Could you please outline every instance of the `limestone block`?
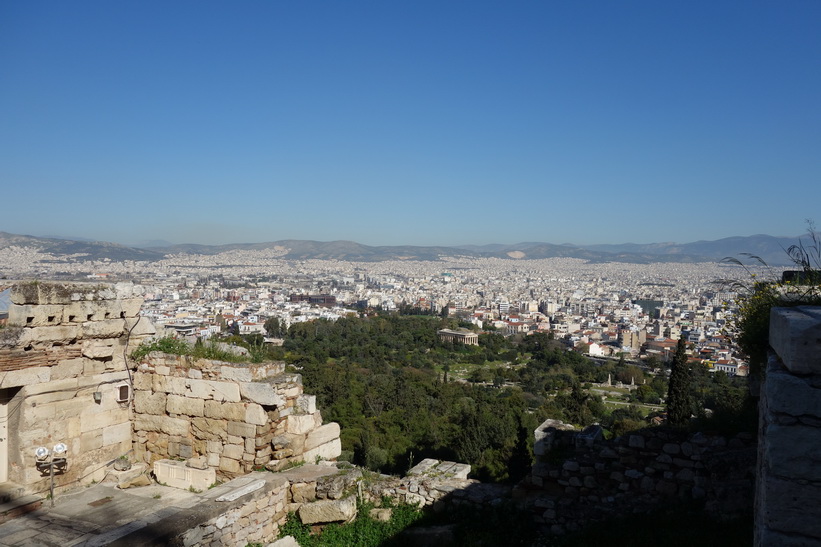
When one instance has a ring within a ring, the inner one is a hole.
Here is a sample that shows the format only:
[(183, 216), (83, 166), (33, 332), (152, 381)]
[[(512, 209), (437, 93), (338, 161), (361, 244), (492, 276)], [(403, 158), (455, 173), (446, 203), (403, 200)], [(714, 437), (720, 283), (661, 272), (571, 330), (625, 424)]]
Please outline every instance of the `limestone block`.
[(207, 456), (207, 462), (209, 467), (213, 467), (215, 468), (219, 466), (220, 462), (220, 454), (216, 453), (209, 453)]
[(356, 500), (354, 496), (350, 496), (340, 500), (324, 500), (311, 503), (306, 503), (301, 506), (298, 511), (298, 515), (303, 524), (312, 524), (334, 522), (347, 522), (353, 520), (356, 515)]
[(767, 427), (766, 442), (764, 449), (764, 460), (772, 473), (784, 477), (788, 477), (815, 482), (821, 481), (821, 453), (818, 449), (821, 444), (821, 428), (797, 425), (787, 426), (771, 424)]
[(223, 380), (239, 382), (251, 382), (254, 380), (250, 369), (246, 367), (230, 366), (225, 365), (220, 367), (220, 376)]
[(134, 391), (134, 404), (135, 412), (139, 414), (165, 415), (167, 404), (167, 394), (160, 392)]
[(23, 329), (17, 344), (23, 347), (27, 346), (28, 344), (51, 343), (55, 342), (68, 343), (82, 338), (83, 333), (79, 325), (63, 325), (59, 326), (48, 326), (29, 328)]
[(196, 469), (186, 466), (185, 462), (181, 462), (169, 460), (160, 460), (153, 463), (153, 470), (158, 482), (170, 486), (187, 490), (192, 489), (201, 491), (205, 491), (216, 482), (216, 473), (213, 468), (205, 469)]
[[(762, 505), (766, 510), (759, 515), (759, 519), (772, 530), (786, 533), (800, 534), (814, 538), (816, 543), (821, 539), (821, 519), (815, 518), (809, 515), (816, 512), (809, 508), (818, 508), (821, 503), (821, 487), (810, 484), (800, 484), (767, 476), (763, 485), (765, 503)], [(813, 541), (805, 545), (816, 545)]]
[[(75, 384), (74, 388), (70, 387), (66, 387), (65, 389), (50, 391), (40, 394), (27, 394), (28, 396), (27, 402), (33, 405), (42, 406), (57, 402), (71, 400), (77, 396), (78, 392), (76, 386), (77, 378), (69, 379), (67, 381), (73, 381)], [(39, 384), (39, 386), (49, 386), (56, 383), (66, 382), (62, 380), (57, 382), (49, 382), (45, 384)], [(87, 400), (90, 404), (91, 398), (90, 394)]]
[(284, 404), (284, 399), (277, 394), (274, 388), (271, 384), (255, 382), (243, 382), (239, 384), (242, 399), (261, 405), (270, 406), (279, 406)]
[(121, 300), (131, 298), (142, 294), (142, 286), (133, 284), (134, 283), (126, 281), (117, 283), (113, 285), (114, 294), (114, 298)]
[(239, 387), (236, 383), (189, 379), (188, 381), (190, 388), (190, 396), (195, 398), (212, 399), (217, 401), (234, 402), (240, 402), (241, 400)]
[(83, 375), (88, 376), (99, 375), (105, 372), (106, 368), (106, 363), (102, 361), (84, 358), (83, 367), (84, 365)]
[(69, 439), (75, 439), (81, 434), (80, 425), (80, 418), (77, 416), (66, 418), (60, 418), (58, 414), (55, 419), (55, 423), (49, 424), (52, 431), (52, 437), (57, 437)]
[(259, 426), (266, 425), (268, 421), (268, 416), (267, 414), (261, 405), (254, 403), (248, 403), (246, 406), (245, 420), (244, 421), (250, 424), (259, 425)]
[(287, 447), (291, 449), (294, 454), (300, 454), (304, 452), (305, 435), (303, 434), (298, 435), (294, 434), (287, 434), (287, 433), (281, 436), (287, 438), (288, 442)]
[(341, 441), (337, 438), (327, 443), (305, 451), (302, 456), (304, 462), (312, 463), (318, 460), (333, 460), (340, 456), (341, 452)]
[(136, 317), (139, 313), (144, 301), (143, 297), (135, 297), (133, 298), (126, 298), (119, 301), (121, 308), (123, 313), (126, 318), (132, 318)]
[(235, 436), (241, 439), (246, 438), (254, 438), (256, 434), (256, 427), (252, 424), (239, 421), (229, 421), (227, 425), (227, 432), (229, 436)]
[(306, 437), (304, 446), (304, 450), (310, 450), (339, 438), (340, 432), (340, 428), (338, 424), (332, 421), (309, 432)]
[(97, 301), (114, 300), (118, 297), (113, 286), (108, 284), (100, 284), (93, 291), (85, 290), (75, 290), (72, 294), (72, 299), (77, 300), (82, 300), (83, 299)]
[[(84, 375), (77, 378), (80, 388), (95, 388), (88, 391), (95, 391), (99, 388), (104, 388), (104, 385), (112, 384), (118, 382), (127, 382), (129, 379), (129, 373), (124, 369), (116, 371), (106, 371), (90, 375), (86, 375), (84, 369)], [(84, 358), (84, 365), (88, 363), (94, 363), (95, 361)]]
[[(25, 387), (25, 394), (28, 396), (43, 394), (54, 394), (57, 392), (68, 391), (72, 397), (75, 395), (80, 384), (78, 378), (57, 379), (53, 379), (47, 382), (29, 385)], [(47, 399), (39, 399), (38, 403), (45, 401)], [(63, 398), (53, 400), (64, 400)]]
[(143, 473), (141, 473), (130, 479), (126, 480), (122, 480), (118, 482), (117, 487), (121, 489), (126, 489), (136, 487), (150, 486), (152, 483), (151, 479)]
[(200, 399), (195, 399), (171, 394), (167, 396), (167, 404), (166, 409), (169, 414), (174, 414), (200, 417), (204, 415), (204, 400)]
[(317, 411), (316, 404), (316, 395), (307, 395), (303, 394), (298, 397), (297, 398), (296, 406), (300, 412), (308, 414), (312, 414)]
[(69, 359), (59, 362), (59, 364), (51, 368), (51, 378), (56, 380), (58, 379), (73, 378), (83, 374), (84, 361), (80, 358), (73, 359)]
[(80, 430), (83, 432), (104, 428), (115, 424), (128, 423), (130, 418), (128, 409), (105, 410), (100, 408), (89, 400), (80, 416)]
[(79, 301), (66, 305), (64, 308), (63, 318), (65, 323), (80, 324), (94, 319), (97, 311), (93, 303), (84, 301)]
[(90, 286), (86, 285), (32, 281), (34, 282), (20, 283), (12, 285), (10, 297), (13, 304), (69, 304), (72, 300), (72, 293), (83, 289), (89, 290)]
[(821, 418), (821, 389), (815, 388), (804, 379), (785, 372), (781, 370), (768, 370), (766, 380), (763, 385), (770, 411), (776, 413), (784, 413), (793, 416), (800, 416), (809, 415)]
[(50, 367), (33, 367), (25, 369), (7, 371), (0, 381), (0, 388), (5, 388), (21, 386), (28, 386), (50, 381), (51, 373)]
[(770, 318), (770, 345), (779, 356), (787, 369), (795, 374), (802, 374), (821, 373), (821, 360), (817, 359), (821, 352), (821, 307), (813, 306), (801, 306), (790, 308), (772, 308)]
[(204, 403), (204, 416), (209, 418), (222, 419), (231, 421), (244, 422), (246, 410), (244, 404), (240, 403), (226, 403), (207, 399)]
[(102, 359), (112, 357), (115, 350), (112, 339), (88, 339), (83, 341), (82, 346), (82, 352), (83, 356), (93, 359)]
[(156, 335), (156, 329), (152, 322), (148, 318), (140, 316), (138, 317), (131, 317), (127, 316), (125, 320), (124, 327), (126, 332), (130, 332), (131, 337), (143, 337)]
[(407, 475), (412, 476), (421, 475), (429, 471), (434, 468), (440, 463), (439, 460), (428, 458), (424, 459), (408, 471)]
[(133, 384), (135, 390), (148, 390), (152, 389), (152, 375), (148, 373), (138, 371), (134, 373), (133, 378)]
[(117, 338), (125, 333), (125, 319), (110, 319), (99, 321), (89, 321), (82, 323), (82, 330), (84, 338)]
[(284, 373), (286, 366), (285, 362), (271, 362), (260, 365), (256, 365), (253, 369), (254, 380), (263, 380), (276, 377), (277, 376)]
[(244, 452), (244, 447), (237, 445), (225, 445), (223, 448), (222, 456), (236, 460), (241, 460)]
[(239, 461), (221, 456), (219, 463), (219, 470), (230, 473), (238, 473), (241, 469)]
[(118, 300), (109, 300), (107, 301), (99, 301), (91, 302), (89, 308), (93, 316), (92, 321), (101, 321), (113, 319), (123, 319), (123, 311), (121, 302)]
[(310, 414), (303, 415), (291, 415), (286, 418), (286, 432), (293, 434), (305, 434), (312, 430), (316, 427), (314, 416)]
[(98, 449), (103, 446), (103, 440), (102, 431), (98, 429), (99, 430), (88, 431), (80, 434), (80, 447), (82, 452), (86, 452)]
[(135, 419), (134, 427), (135, 431), (149, 431), (160, 432), (172, 435), (187, 436), (189, 432), (189, 422), (183, 419), (167, 417), (168, 416), (138, 415)]
[(10, 304), (8, 311), (8, 325), (13, 326), (30, 327), (58, 325), (63, 322), (63, 317), (64, 307), (59, 305), (22, 305)]
[(301, 503), (312, 502), (316, 500), (316, 482), (308, 482), (306, 483), (296, 483), (291, 486), (292, 503)]
[(295, 398), (302, 394), (302, 385), (295, 385), (297, 386), (283, 387), (278, 386), (277, 389), (278, 393), (287, 399)]
[(462, 463), (454, 463), (448, 472), (448, 476), (457, 479), (467, 479), (471, 471), (471, 465)]
[(223, 420), (208, 418), (200, 418), (198, 417), (191, 420), (191, 425), (192, 433), (195, 438), (210, 441), (215, 441), (226, 442), (228, 436), (226, 430), (227, 421)]
[(165, 377), (166, 387), (169, 394), (189, 396), (190, 392), (187, 379), (182, 377), (170, 376)]
[(126, 442), (130, 443), (132, 436), (132, 427), (130, 422), (126, 422), (109, 426), (103, 428), (102, 433), (102, 441), (103, 445), (112, 445)]

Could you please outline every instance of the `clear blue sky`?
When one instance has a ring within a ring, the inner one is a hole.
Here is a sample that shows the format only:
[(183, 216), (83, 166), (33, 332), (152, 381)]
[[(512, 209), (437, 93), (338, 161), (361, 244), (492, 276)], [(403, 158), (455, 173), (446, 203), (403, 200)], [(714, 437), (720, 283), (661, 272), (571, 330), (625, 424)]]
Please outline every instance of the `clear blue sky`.
[(0, 230), (35, 235), (62, 235), (129, 243), (154, 239), (203, 243), (256, 242), (282, 239), (353, 240), (368, 244), (449, 244), (542, 241), (557, 243), (682, 242), (761, 233), (790, 236), (803, 232), (805, 218), (821, 219), (821, 4), (818, 0), (665, 2), (653, 1), (328, 1), (161, 1), (71, 1), (8, 1), (0, 3)]

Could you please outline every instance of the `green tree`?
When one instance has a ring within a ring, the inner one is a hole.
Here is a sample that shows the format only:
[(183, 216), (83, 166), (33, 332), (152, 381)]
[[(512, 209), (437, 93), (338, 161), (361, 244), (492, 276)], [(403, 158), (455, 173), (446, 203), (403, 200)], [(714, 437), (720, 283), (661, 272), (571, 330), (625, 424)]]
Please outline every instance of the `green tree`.
[(284, 329), (279, 319), (276, 317), (271, 317), (265, 321), (263, 326), (265, 330), (269, 337), (278, 338), (284, 335)]
[(678, 342), (672, 365), (671, 375), (668, 390), (667, 402), (668, 422), (675, 426), (682, 426), (688, 424), (692, 411), (692, 401), (690, 381), (690, 372), (687, 359), (685, 341), (683, 335)]

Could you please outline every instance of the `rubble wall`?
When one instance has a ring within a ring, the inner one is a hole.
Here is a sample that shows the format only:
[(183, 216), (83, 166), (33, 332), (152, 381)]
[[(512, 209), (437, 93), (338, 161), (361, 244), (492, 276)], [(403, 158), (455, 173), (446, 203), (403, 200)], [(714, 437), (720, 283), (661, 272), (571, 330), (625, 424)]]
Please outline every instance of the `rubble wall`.
[(134, 432), (136, 458), (150, 464), (161, 459), (184, 459), (191, 467), (215, 469), (221, 479), (232, 478), (264, 467), (276, 471), (291, 463), (335, 459), (341, 452), (338, 423), (323, 424), (313, 396), (303, 394), (300, 374), (286, 373), (284, 363), (236, 364), (152, 352), (139, 366), (134, 376)]
[(805, 306), (793, 308), (774, 308), (771, 313), (770, 336), (771, 353), (760, 393), (759, 410), (759, 442), (755, 521), (755, 545), (810, 545), (821, 544), (821, 432), (821, 308)]
[(689, 434), (662, 427), (644, 429), (607, 442), (590, 429), (580, 432), (555, 420), (549, 420), (537, 430), (535, 450), (537, 460), (528, 478), (517, 489), (516, 495), (526, 496), (538, 522), (555, 534), (578, 530), (589, 523), (654, 510), (664, 503), (692, 500), (703, 502), (708, 513), (720, 518), (736, 517), (752, 510), (755, 473), (756, 444), (752, 435), (743, 433), (730, 438), (700, 433)]
[(8, 420), (8, 440), (5, 448), (8, 458), (7, 480), (19, 484), (25, 493), (48, 493), (50, 479), (38, 469), (34, 452), (37, 447), (53, 448), (59, 442), (67, 444), (65, 469), (54, 477), (57, 490), (103, 479), (108, 465), (115, 459), (131, 450), (130, 376), (125, 353), (154, 331), (150, 321), (138, 316), (142, 304), (141, 287), (128, 283), (109, 285), (78, 283), (25, 282), (12, 285), (8, 326), (0, 330), (0, 401)]

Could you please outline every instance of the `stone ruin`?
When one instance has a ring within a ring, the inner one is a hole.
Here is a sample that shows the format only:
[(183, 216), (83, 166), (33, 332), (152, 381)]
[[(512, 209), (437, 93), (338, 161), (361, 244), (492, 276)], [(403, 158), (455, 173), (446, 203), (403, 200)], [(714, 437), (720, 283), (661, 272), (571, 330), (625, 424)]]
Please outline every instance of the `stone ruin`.
[(236, 364), (163, 354), (150, 354), (138, 367), (134, 375), (134, 447), (137, 460), (153, 464), (156, 460), (171, 459), (185, 460), (188, 467), (214, 470), (215, 478), (223, 480), (263, 468), (278, 470), (290, 464), (336, 459), (341, 453), (338, 423), (323, 424), (313, 396), (303, 394), (300, 375), (286, 372), (284, 363)]
[(536, 430), (534, 450), (536, 461), (529, 476), (518, 486), (514, 494), (533, 512), (535, 520), (552, 534), (561, 534), (578, 530), (589, 523), (650, 511), (669, 503), (696, 500), (703, 502), (708, 513), (720, 519), (739, 516), (751, 511), (755, 479), (756, 443), (751, 434), (740, 433), (730, 438), (700, 433), (690, 434), (664, 427), (654, 427), (633, 432), (609, 441), (603, 438), (601, 428), (595, 425), (581, 430), (557, 420), (547, 420)]
[[(286, 372), (284, 363), (234, 364), (155, 353), (136, 364), (127, 354), (156, 332), (150, 321), (140, 316), (142, 287), (128, 283), (110, 284), (29, 282), (12, 284), (7, 326), (0, 331), (0, 419), (8, 418), (7, 435), (0, 434), (0, 483), (12, 482), (22, 495), (48, 492), (50, 484), (34, 454), (36, 447), (51, 449), (58, 443), (66, 443), (66, 464), (55, 476), (56, 491), (103, 480), (118, 460), (125, 459), (148, 468), (162, 460), (168, 460), (167, 475), (186, 475), (202, 484), (202, 471), (213, 477), (212, 483), (259, 469), (278, 469), (297, 462), (335, 459), (340, 454), (339, 427), (336, 423), (323, 424), (313, 396), (303, 394), (300, 375)], [(180, 471), (178, 461), (185, 461), (185, 472)]]
[(51, 450), (59, 442), (67, 444), (67, 466), (55, 479), (57, 489), (103, 480), (110, 462), (132, 450), (132, 423), (130, 369), (126, 353), (155, 332), (149, 321), (138, 316), (143, 301), (140, 287), (127, 283), (112, 285), (27, 282), (12, 285), (7, 327), (0, 330), (0, 421), (7, 421), (7, 434), (0, 434), (0, 481), (14, 484), (19, 494), (43, 493), (49, 491), (49, 478), (38, 467), (34, 451), (38, 446)]
[(356, 513), (356, 496), (377, 501), (386, 496), (401, 502), (443, 509), (448, 503), (485, 505), (504, 495), (497, 487), (468, 479), (469, 465), (425, 459), (404, 478), (367, 475), (355, 467), (335, 465), (341, 450), (338, 423), (324, 424), (314, 396), (303, 393), (300, 375), (286, 371), (284, 363), (237, 364), (154, 352), (135, 363), (128, 353), (157, 333), (150, 321), (140, 316), (142, 287), (131, 284), (51, 283), (31, 282), (12, 285), (8, 326), (0, 331), (0, 425), (7, 417), (7, 431), (0, 431), (0, 482), (14, 490), (0, 502), (0, 522), (38, 508), (51, 483), (34, 454), (36, 447), (53, 448), (58, 442), (66, 443), (65, 463), (53, 477), (56, 495), (100, 482), (125, 488), (151, 484), (150, 471), (159, 484), (180, 488), (201, 497), (195, 506), (145, 521), (99, 529), (94, 541), (99, 544), (129, 545), (136, 541), (156, 544), (215, 545), (273, 541), (289, 510), (311, 525), (352, 519)]

